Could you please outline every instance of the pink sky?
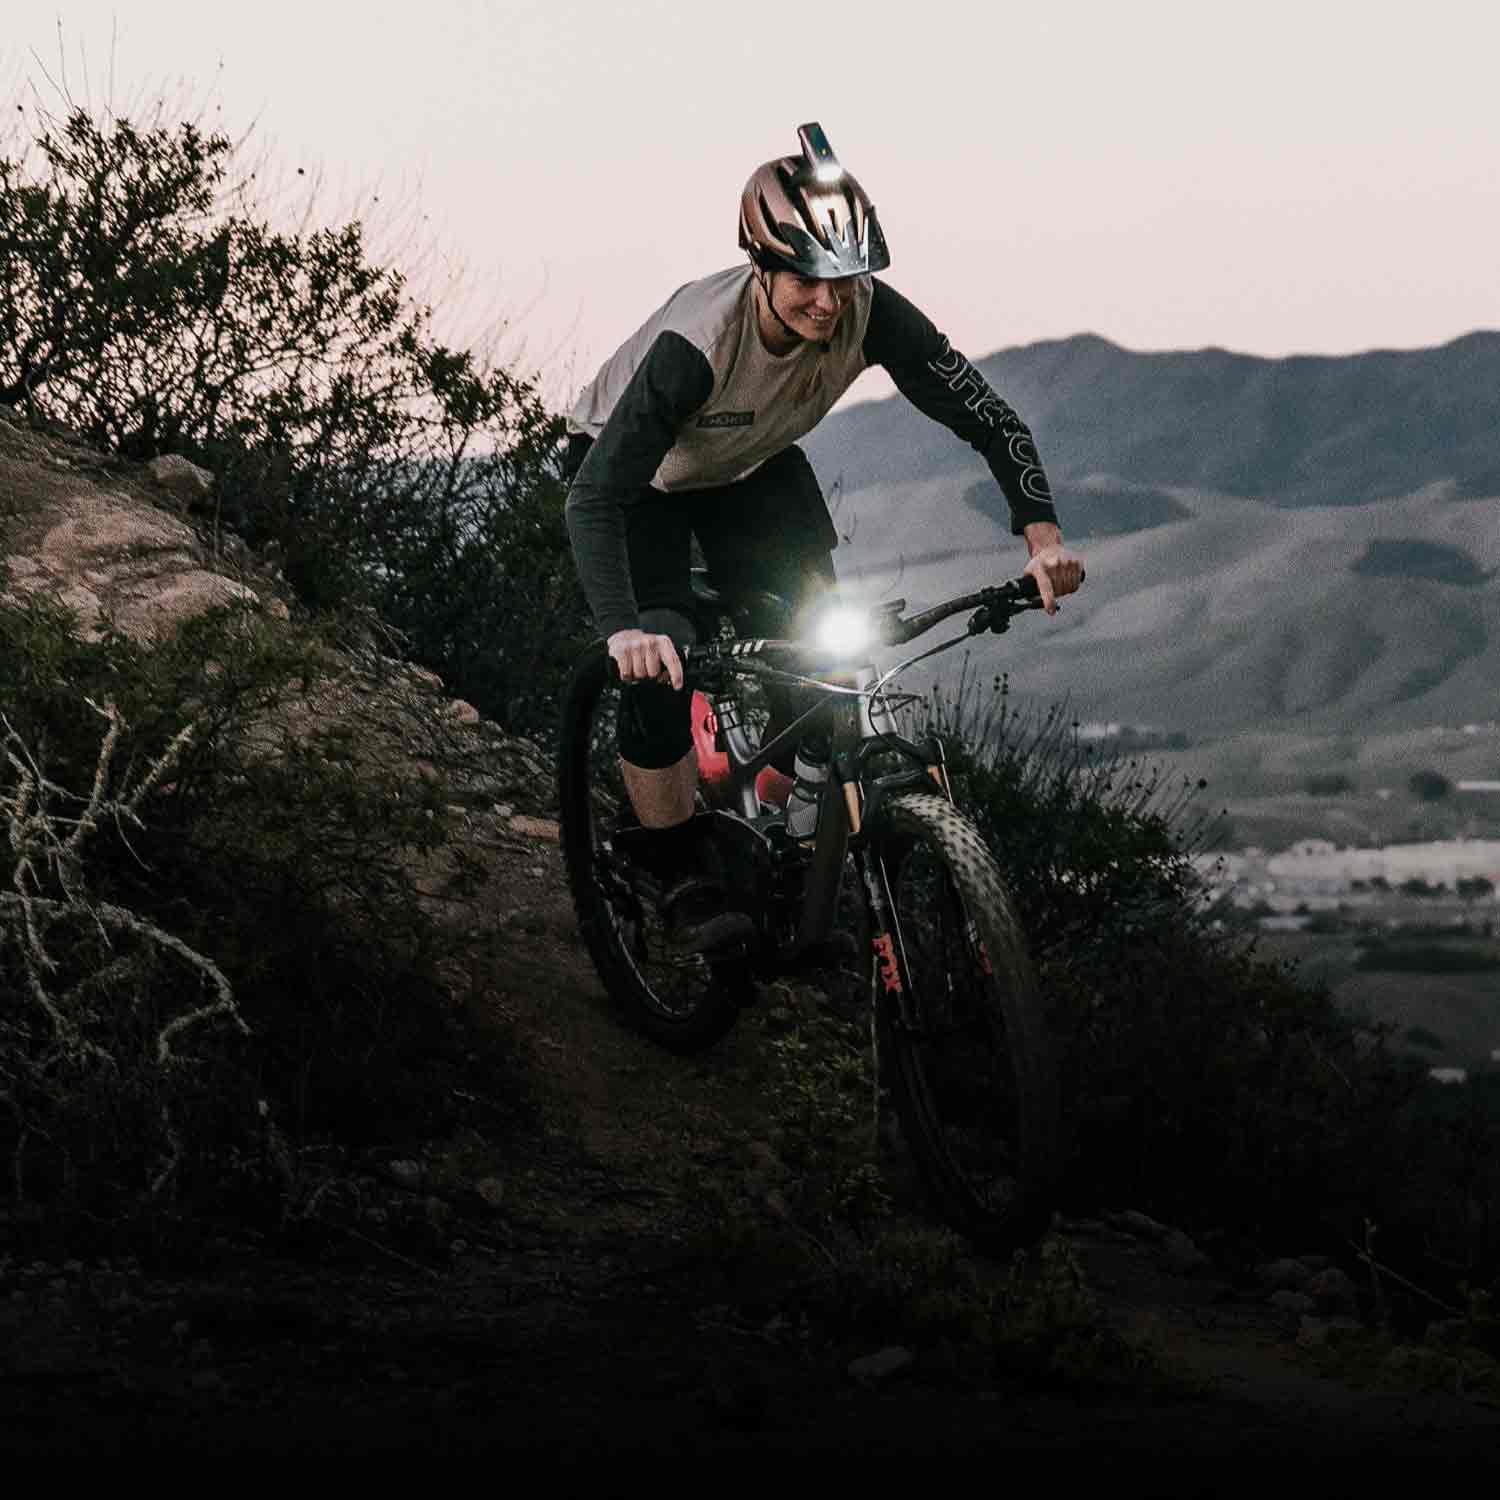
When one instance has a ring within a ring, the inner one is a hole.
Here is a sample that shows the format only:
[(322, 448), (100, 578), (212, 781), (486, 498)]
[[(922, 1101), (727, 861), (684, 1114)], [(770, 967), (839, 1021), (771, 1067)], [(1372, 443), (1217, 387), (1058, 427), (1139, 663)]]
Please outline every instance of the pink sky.
[[(796, 125), (815, 117), (877, 203), (893, 254), (889, 277), (974, 358), (1008, 345), (1091, 330), (1135, 349), (1219, 346), (1268, 355), (1434, 345), (1478, 327), (1498, 327), (1496, 249), (1500, 242), (1500, 120), (1492, 76), (1500, 48), (1500, 5), (1434, 0), (1416, 8), (1383, 0), (1268, 0), (1237, 7), (1194, 0), (1041, 0), (1028, 6), (944, 0), (769, 8), (704, 0), (426, 0), (423, 4), (269, 0), (234, 8), (170, 0), (62, 0), (9, 8), (0, 42), (0, 79), (13, 95), (31, 80), (56, 105), (41, 68), (59, 76), (58, 23), (72, 95), (102, 103), (108, 96), (112, 30), (115, 106), (164, 90), (201, 102), (234, 133), (257, 121), (256, 139), (284, 169), (322, 169), (330, 211), (375, 188), (386, 203), (420, 201), (424, 233), (468, 268), (465, 338), (510, 319), (509, 348), (559, 396), (578, 384), (678, 284), (734, 262), (737, 191), (757, 162), (794, 149)], [(852, 396), (883, 394), (866, 378)]]

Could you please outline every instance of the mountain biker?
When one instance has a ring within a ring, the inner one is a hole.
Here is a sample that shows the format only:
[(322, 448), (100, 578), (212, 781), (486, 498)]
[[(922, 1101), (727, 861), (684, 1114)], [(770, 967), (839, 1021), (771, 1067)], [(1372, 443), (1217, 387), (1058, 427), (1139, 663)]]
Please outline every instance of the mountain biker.
[[(624, 683), (618, 738), (624, 784), (644, 836), (636, 856), (665, 890), (659, 907), (673, 947), (686, 952), (709, 951), (753, 935), (749, 916), (726, 910), (724, 888), (713, 879), (694, 810), (697, 767), (678, 644), (694, 640), (689, 538), (696, 536), (713, 585), (727, 591), (765, 590), (806, 609), (835, 579), (830, 553), (838, 540), (809, 461), (795, 442), (819, 421), (866, 366), (881, 364), (906, 398), (980, 452), (1009, 502), (1013, 533), (1023, 535), (1045, 609), (1080, 585), (1081, 563), (1063, 544), (1048, 483), (1028, 427), (918, 309), (874, 275), (891, 262), (871, 200), (836, 159), (820, 125), (800, 127), (801, 154), (766, 162), (753, 173), (740, 196), (739, 243), (750, 263), (683, 285), (604, 364), (578, 397), (569, 418), (567, 525), (586, 598)], [(769, 621), (760, 633), (785, 634)]]

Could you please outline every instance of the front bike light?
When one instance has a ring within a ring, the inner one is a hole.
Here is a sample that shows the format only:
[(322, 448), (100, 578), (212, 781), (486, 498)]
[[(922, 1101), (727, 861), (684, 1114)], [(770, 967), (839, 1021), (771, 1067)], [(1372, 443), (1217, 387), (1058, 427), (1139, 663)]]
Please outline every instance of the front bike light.
[(871, 617), (864, 611), (848, 607), (837, 607), (830, 610), (819, 619), (815, 627), (815, 636), (820, 646), (835, 657), (852, 656), (864, 650), (874, 642), (876, 633)]

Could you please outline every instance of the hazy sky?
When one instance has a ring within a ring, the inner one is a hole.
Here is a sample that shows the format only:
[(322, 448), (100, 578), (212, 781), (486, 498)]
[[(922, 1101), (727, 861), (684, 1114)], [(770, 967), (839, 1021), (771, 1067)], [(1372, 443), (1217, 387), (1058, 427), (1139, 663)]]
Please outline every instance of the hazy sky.
[(384, 203), (419, 201), (432, 239), (467, 264), (475, 323), (511, 317), (511, 345), (559, 391), (583, 379), (678, 284), (734, 262), (738, 189), (758, 162), (795, 149), (797, 124), (815, 118), (877, 203), (894, 258), (888, 276), (974, 358), (1004, 346), (1091, 330), (1133, 348), (1224, 347), (1265, 354), (1424, 346), (1499, 323), (1500, 117), (1493, 78), (1500, 51), (1500, 6), (1483, 0), (1262, 0), (1251, 6), (1196, 0), (1036, 0), (1032, 5), (923, 0), (772, 6), (699, 0), (297, 0), (224, 7), (180, 0), (7, 0), (0, 38), (0, 80), (12, 95), (29, 80), (55, 105), (43, 66), (81, 101), (108, 99), (112, 33), (115, 107), (164, 91), (196, 101), (233, 133), (257, 121), (255, 140), (285, 169), (323, 170), (330, 205), (378, 188)]

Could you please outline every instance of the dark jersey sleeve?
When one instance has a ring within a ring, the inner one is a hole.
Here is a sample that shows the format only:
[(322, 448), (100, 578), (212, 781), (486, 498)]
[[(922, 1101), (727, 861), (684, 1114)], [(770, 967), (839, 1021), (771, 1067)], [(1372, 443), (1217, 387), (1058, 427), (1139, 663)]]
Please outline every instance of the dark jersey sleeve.
[(912, 302), (874, 278), (870, 316), (863, 347), (866, 363), (883, 365), (902, 394), (926, 415), (948, 427), (984, 457), (1009, 504), (1014, 534), (1033, 521), (1057, 522), (1049, 484), (1029, 428), (971, 364)]
[(639, 625), (639, 617), (629, 569), (625, 508), (635, 502), (650, 483), (685, 422), (704, 405), (712, 391), (712, 370), (704, 354), (681, 335), (669, 331), (659, 334), (635, 372), (573, 478), (566, 505), (566, 520), (579, 576), (598, 629), (604, 636)]

